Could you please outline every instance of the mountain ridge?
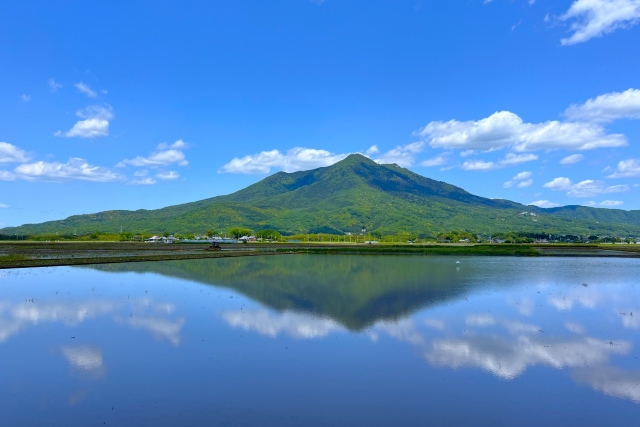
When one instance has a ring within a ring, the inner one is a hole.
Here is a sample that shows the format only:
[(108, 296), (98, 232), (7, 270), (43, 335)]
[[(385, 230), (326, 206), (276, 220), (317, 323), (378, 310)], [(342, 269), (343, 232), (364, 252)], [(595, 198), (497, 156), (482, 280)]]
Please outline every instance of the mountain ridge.
[[(548, 232), (567, 234), (617, 234), (640, 235), (640, 211), (594, 208), (574, 205), (547, 209), (529, 206), (503, 199), (491, 199), (474, 195), (459, 187), (423, 176), (394, 164), (379, 164), (360, 154), (353, 154), (333, 165), (310, 170), (289, 173), (279, 172), (234, 193), (154, 210), (113, 210), (84, 215), (75, 215), (62, 220), (11, 227), (0, 230), (3, 234), (70, 233), (76, 230), (81, 233), (97, 231), (116, 232), (123, 226), (125, 231), (142, 232), (203, 232), (207, 229), (222, 229), (237, 226), (259, 229), (276, 229), (286, 234), (305, 233), (333, 233), (358, 232), (362, 228), (387, 234), (407, 232), (428, 236), (457, 229), (476, 233), (505, 231)], [(524, 211), (535, 215), (517, 215)]]

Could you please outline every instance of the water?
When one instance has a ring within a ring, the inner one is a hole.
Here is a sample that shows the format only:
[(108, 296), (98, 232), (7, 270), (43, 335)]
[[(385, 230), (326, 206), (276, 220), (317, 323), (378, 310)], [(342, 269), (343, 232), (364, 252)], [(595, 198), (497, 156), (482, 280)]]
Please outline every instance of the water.
[(415, 257), (291, 255), (281, 256), (11, 270), (0, 271), (0, 426), (167, 426), (184, 425), (275, 426), (420, 426), (428, 425), (557, 426), (637, 425), (640, 414), (640, 261), (632, 259), (528, 258), (479, 258)]

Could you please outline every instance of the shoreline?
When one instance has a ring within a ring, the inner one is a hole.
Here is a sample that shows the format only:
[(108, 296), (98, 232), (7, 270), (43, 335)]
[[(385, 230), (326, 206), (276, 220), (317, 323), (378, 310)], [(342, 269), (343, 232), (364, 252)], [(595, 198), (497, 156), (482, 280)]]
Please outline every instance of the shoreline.
[(372, 255), (469, 256), (569, 257), (618, 258), (640, 258), (640, 247), (616, 245), (548, 245), (518, 244), (419, 244), (411, 245), (317, 244), (246, 244), (224, 245), (222, 251), (206, 251), (203, 244), (154, 244), (110, 242), (32, 242), (8, 243), (0, 242), (0, 269), (44, 267), (78, 265), (198, 259), (291, 254)]

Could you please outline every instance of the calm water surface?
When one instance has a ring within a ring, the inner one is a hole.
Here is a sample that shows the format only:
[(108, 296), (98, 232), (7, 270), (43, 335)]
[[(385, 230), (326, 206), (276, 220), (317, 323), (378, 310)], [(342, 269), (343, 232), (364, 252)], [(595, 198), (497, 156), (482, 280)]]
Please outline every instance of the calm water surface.
[(0, 270), (0, 426), (172, 426), (179, 425), (278, 426), (467, 426), (635, 426), (640, 418), (640, 261), (632, 259), (581, 259), (475, 258), (409, 257), (293, 255), (265, 257), (9, 270)]

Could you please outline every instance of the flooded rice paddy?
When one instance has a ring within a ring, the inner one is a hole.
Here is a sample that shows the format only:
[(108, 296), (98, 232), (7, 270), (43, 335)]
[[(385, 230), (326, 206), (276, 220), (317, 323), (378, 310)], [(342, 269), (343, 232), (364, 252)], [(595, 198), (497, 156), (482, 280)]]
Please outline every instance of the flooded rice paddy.
[(636, 425), (640, 416), (640, 265), (637, 259), (474, 257), (457, 259), (450, 257), (327, 255), (298, 255), (294, 256), (211, 259), (7, 270), (0, 270), (0, 426), (80, 426), (103, 425), (134, 426), (215, 425), (238, 426), (402, 426), (446, 425), (537, 426), (593, 426)]

